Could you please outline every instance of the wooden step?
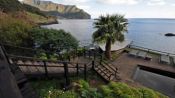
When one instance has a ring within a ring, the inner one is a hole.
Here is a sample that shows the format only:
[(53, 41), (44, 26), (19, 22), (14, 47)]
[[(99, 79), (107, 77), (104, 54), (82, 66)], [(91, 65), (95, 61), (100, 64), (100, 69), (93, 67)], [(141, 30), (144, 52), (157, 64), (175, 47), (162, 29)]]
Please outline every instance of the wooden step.
[(101, 66), (97, 66), (96, 68), (95, 66), (95, 69), (99, 75), (103, 77), (104, 79), (108, 81), (112, 80), (115, 76), (114, 75), (110, 75), (113, 73), (109, 72), (110, 71), (105, 68)]
[(14, 75), (18, 84), (21, 83), (28, 81), (27, 80), (27, 79), (24, 75), (24, 74), (19, 73), (15, 73)]
[(100, 69), (104, 71), (106, 72), (104, 73), (108, 73), (112, 74), (112, 72), (108, 70), (108, 69), (101, 66), (102, 67), (98, 67), (98, 69)]
[(20, 90), (24, 98), (38, 98), (36, 97), (37, 95), (28, 83), (26, 83)]
[(106, 68), (111, 72), (115, 74), (117, 71), (115, 67), (102, 63), (105, 68)]

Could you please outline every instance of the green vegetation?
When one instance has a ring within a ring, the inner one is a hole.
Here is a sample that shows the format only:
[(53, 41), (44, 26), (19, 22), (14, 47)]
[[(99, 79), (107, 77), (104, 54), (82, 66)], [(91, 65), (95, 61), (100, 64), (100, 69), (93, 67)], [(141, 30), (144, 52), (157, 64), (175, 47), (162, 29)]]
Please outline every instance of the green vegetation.
[(47, 17), (44, 13), (37, 8), (26, 4), (23, 4), (23, 9), (27, 11), (28, 12), (39, 15), (45, 17)]
[[(65, 52), (69, 51), (78, 47), (78, 42), (71, 34), (66, 32), (63, 30), (46, 29), (44, 28), (34, 28), (36, 29), (32, 29), (31, 32), (33, 39), (34, 43), (36, 44), (39, 49), (42, 49), (46, 51), (57, 52), (61, 52), (65, 51)], [(53, 54), (49, 53), (47, 55), (47, 59), (48, 57), (49, 59), (53, 57), (54, 59)], [(52, 57), (50, 56), (51, 54), (52, 56)]]
[(97, 21), (93, 24), (95, 24), (95, 28), (97, 28), (97, 32), (96, 30), (93, 35), (94, 42), (100, 43), (104, 43), (106, 44), (105, 49), (106, 47), (105, 52), (105, 56), (109, 59), (111, 59), (111, 45), (115, 43), (117, 41), (122, 41), (124, 40), (124, 36), (123, 33), (127, 31), (127, 26), (128, 22), (127, 19), (124, 18), (124, 16), (117, 14), (118, 15), (114, 15), (110, 16), (111, 15), (104, 16), (100, 16), (99, 20), (98, 18)]
[(0, 11), (10, 15), (14, 17), (12, 18), (16, 18), (28, 21), (29, 23), (42, 24), (57, 23), (56, 17), (51, 17), (44, 14), (46, 13), (44, 13), (37, 8), (29, 5), (20, 3), (18, 0), (0, 0)]
[(56, 18), (52, 17), (41, 16), (41, 15), (29, 12), (26, 12), (26, 14), (29, 18), (30, 16), (30, 19), (34, 22), (38, 24), (46, 24), (53, 23), (57, 23)]
[(33, 7), (32, 6), (20, 3), (18, 0), (0, 0), (0, 10), (2, 10), (4, 12), (11, 12), (22, 11), (26, 11), (37, 14), (43, 16), (44, 16), (46, 15), (37, 8)]
[(8, 12), (11, 11), (9, 12), (16, 11), (20, 11), (22, 8), (22, 4), (17, 0), (0, 0), (0, 10), (3, 10), (4, 12)]
[(34, 43), (35, 43), (41, 48), (47, 51), (57, 51), (57, 49), (72, 49), (77, 48), (78, 44), (78, 42), (71, 34), (66, 32), (63, 30), (46, 29), (44, 29), (46, 28), (36, 28), (31, 31), (33, 37)]
[(36, 90), (37, 89), (39, 93), (42, 98), (168, 98), (168, 97), (161, 94), (157, 92), (147, 88), (137, 88), (131, 87), (126, 84), (117, 82), (111, 82), (107, 85), (101, 85), (100, 87), (96, 88), (91, 87), (87, 82), (83, 80), (79, 80), (79, 81), (72, 83), (75, 85), (72, 85), (71, 89), (67, 90), (69, 91), (64, 91), (60, 89), (57, 89), (57, 86), (59, 82), (55, 80), (51, 80), (51, 81), (35, 82), (32, 83)]
[(20, 43), (24, 42), (25, 38), (26, 40), (29, 35), (28, 31), (31, 29), (32, 29), (32, 25), (25, 21), (21, 19), (14, 18), (11, 16), (4, 13), (0, 12), (0, 17), (1, 15), (0, 20), (0, 42), (8, 42), (15, 43), (17, 45), (22, 44)]

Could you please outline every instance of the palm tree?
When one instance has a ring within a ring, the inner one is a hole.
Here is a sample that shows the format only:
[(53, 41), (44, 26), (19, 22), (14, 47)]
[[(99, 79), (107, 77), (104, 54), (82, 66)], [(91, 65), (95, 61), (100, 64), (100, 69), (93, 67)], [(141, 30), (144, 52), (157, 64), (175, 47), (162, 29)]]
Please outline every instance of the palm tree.
[(94, 28), (98, 29), (93, 33), (92, 38), (93, 36), (93, 41), (99, 43), (104, 43), (106, 44), (105, 49), (106, 49), (105, 52), (105, 56), (109, 59), (111, 59), (111, 45), (115, 43), (116, 41), (120, 41), (120, 42), (124, 41), (124, 34), (122, 33), (127, 32), (127, 30), (128, 20), (123, 17), (125, 16), (117, 14), (115, 15), (100, 16), (97, 20), (96, 18), (96, 22), (95, 20), (94, 24), (95, 25)]

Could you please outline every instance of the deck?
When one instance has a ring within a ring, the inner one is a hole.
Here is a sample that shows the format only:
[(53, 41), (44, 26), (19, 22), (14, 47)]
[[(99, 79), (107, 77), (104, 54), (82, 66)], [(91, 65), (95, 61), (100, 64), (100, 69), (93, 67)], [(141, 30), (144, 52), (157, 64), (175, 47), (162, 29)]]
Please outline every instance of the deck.
[(140, 84), (136, 82), (132, 79), (135, 71), (137, 67), (137, 65), (142, 65), (150, 67), (164, 70), (169, 71), (175, 73), (175, 65), (173, 68), (173, 65), (164, 64), (159, 62), (159, 60), (160, 56), (155, 54), (151, 54), (152, 58), (152, 60), (151, 61), (145, 60), (145, 59), (132, 56), (131, 57), (128, 53), (124, 53), (120, 55), (116, 60), (112, 62), (115, 67), (118, 67), (120, 74), (121, 79), (123, 80), (120, 80), (130, 85), (135, 86), (141, 86)]

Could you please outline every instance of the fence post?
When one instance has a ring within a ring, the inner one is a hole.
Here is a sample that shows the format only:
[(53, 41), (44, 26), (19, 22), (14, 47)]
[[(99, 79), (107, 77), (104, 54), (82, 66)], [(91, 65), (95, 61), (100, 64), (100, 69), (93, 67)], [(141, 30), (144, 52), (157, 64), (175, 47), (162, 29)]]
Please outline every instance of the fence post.
[(104, 56), (100, 55), (100, 66), (102, 63), (103, 57)]
[(84, 68), (84, 79), (87, 80), (87, 65), (85, 63)]
[(83, 52), (84, 57), (86, 57), (86, 50), (84, 45)]
[(69, 78), (68, 65), (67, 63), (63, 63), (64, 65), (64, 73), (66, 85), (64, 86), (66, 86), (65, 89), (68, 85), (69, 87), (70, 82)]
[(44, 65), (45, 72), (45, 76), (48, 77), (48, 73), (46, 61), (43, 61)]
[(68, 59), (70, 62), (71, 60), (71, 58), (69, 54)]
[(93, 55), (94, 53), (94, 61), (96, 58), (96, 51), (94, 49), (93, 53), (94, 51)]
[(77, 78), (79, 75), (79, 64), (77, 63), (76, 69), (77, 67)]
[(92, 61), (92, 69), (95, 69), (95, 63), (96, 62)]

